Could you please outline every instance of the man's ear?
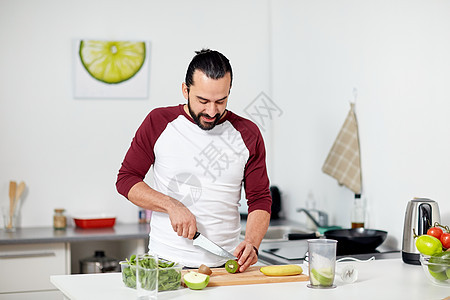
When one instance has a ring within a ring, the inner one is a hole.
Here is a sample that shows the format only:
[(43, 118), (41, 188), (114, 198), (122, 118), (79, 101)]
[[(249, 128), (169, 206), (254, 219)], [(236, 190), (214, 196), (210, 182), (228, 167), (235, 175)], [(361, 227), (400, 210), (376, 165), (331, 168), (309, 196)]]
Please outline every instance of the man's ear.
[(189, 89), (184, 81), (182, 84), (182, 92), (185, 99), (188, 100), (189, 93)]

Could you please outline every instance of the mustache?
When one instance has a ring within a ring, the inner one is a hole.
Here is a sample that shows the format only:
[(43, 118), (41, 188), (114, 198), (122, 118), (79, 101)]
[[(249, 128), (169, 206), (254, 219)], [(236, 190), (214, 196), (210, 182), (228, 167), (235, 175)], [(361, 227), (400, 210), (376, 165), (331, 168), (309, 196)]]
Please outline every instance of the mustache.
[(204, 116), (208, 118), (213, 119), (211, 118), (217, 119), (221, 117), (222, 116), (218, 113), (213, 117), (212, 117), (205, 113), (200, 113), (199, 112), (198, 117)]

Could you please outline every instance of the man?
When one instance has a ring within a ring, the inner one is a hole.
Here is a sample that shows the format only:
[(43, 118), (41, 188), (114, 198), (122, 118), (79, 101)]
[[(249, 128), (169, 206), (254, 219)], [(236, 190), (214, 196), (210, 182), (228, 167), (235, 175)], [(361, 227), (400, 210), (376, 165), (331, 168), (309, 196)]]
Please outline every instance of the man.
[[(226, 109), (232, 82), (232, 69), (227, 57), (216, 51), (202, 49), (192, 60), (187, 71), (185, 81), (182, 85), (182, 92), (188, 103), (172, 107), (158, 108), (150, 112), (137, 131), (120, 169), (116, 185), (118, 191), (136, 205), (152, 211), (149, 249), (166, 259), (178, 262), (188, 267), (197, 267), (203, 264), (212, 267), (223, 266), (227, 259), (219, 257), (193, 245), (192, 240), (197, 231), (236, 256), (242, 272), (257, 261), (258, 249), (262, 239), (268, 228), (270, 217), (271, 199), (265, 161), (265, 151), (264, 144), (260, 131), (254, 123), (237, 115)], [(238, 209), (242, 185), (245, 190), (249, 211), (244, 242), (239, 242), (240, 226), (240, 217)], [(143, 180), (151, 166), (153, 166), (154, 188), (149, 187)]]

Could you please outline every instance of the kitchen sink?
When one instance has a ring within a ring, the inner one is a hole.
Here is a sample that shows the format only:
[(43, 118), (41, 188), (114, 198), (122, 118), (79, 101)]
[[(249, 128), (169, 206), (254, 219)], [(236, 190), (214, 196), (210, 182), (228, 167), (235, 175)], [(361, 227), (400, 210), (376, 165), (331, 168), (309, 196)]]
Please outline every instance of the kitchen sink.
[[(288, 241), (288, 234), (295, 233), (302, 233), (307, 234), (312, 232), (308, 231), (298, 227), (292, 226), (281, 225), (277, 225), (275, 226), (269, 226), (269, 227), (262, 241), (263, 243), (266, 242), (273, 242)], [(244, 228), (241, 232), (241, 237), (243, 240), (245, 236), (245, 232)]]

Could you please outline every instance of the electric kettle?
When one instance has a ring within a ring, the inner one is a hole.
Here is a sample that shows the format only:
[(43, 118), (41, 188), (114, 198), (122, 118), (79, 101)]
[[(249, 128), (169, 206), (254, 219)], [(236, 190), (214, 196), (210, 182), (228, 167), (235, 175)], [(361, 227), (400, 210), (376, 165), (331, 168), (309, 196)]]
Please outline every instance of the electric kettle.
[(408, 202), (405, 214), (403, 233), (402, 254), (402, 258), (405, 263), (411, 264), (420, 265), (419, 256), (419, 252), (416, 247), (414, 235), (420, 236), (427, 233), (428, 229), (432, 227), (435, 222), (440, 222), (440, 213), (438, 204), (433, 200), (425, 198), (415, 198)]

